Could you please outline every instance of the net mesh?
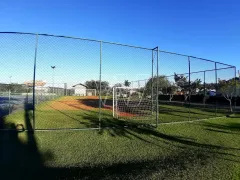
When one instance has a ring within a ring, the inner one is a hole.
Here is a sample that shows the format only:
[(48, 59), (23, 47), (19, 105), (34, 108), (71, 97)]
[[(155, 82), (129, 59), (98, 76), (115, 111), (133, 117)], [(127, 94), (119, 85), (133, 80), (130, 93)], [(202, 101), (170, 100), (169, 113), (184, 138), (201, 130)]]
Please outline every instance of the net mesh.
[(156, 101), (152, 101), (151, 94), (146, 91), (146, 87), (145, 89), (141, 88), (121, 87), (116, 87), (112, 89), (114, 90), (113, 94), (114, 94), (113, 98), (114, 114), (113, 112), (114, 117), (119, 119), (122, 120), (139, 120), (144, 123), (148, 123), (153, 120), (156, 116)]

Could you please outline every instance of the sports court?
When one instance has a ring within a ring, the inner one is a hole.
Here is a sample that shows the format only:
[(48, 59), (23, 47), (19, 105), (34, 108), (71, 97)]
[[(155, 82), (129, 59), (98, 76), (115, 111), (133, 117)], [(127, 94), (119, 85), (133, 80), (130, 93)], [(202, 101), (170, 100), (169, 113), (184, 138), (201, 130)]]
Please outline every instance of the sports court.
[[(201, 58), (161, 50), (157, 47), (148, 48), (111, 42), (80, 38), (42, 34), (26, 33), (1, 33), (0, 51), (4, 62), (10, 62), (2, 67), (0, 83), (0, 114), (3, 124), (2, 128), (13, 128), (17, 125), (23, 125), (25, 129), (41, 130), (76, 129), (99, 129), (104, 127), (142, 125), (154, 127), (164, 123), (177, 123), (197, 121), (229, 115), (239, 110), (237, 95), (236, 67), (228, 64)], [(17, 74), (19, 67), (23, 70), (21, 74)]]

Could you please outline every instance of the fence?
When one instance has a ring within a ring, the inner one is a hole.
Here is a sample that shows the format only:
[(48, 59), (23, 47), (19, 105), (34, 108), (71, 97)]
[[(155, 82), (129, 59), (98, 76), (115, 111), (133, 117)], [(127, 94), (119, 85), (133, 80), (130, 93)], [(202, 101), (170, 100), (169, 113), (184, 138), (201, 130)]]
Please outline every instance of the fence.
[(98, 129), (104, 127), (117, 127), (137, 125), (152, 125), (156, 126), (160, 123), (169, 123), (195, 120), (222, 116), (237, 111), (237, 95), (236, 67), (218, 62), (159, 50), (158, 47), (150, 48), (139, 47), (109, 42), (71, 37), (29, 33), (14, 33), (6, 32), (0, 34), (0, 54), (1, 58), (0, 89), (0, 118), (1, 122), (0, 129), (10, 129), (22, 124), (25, 129), (32, 130), (75, 129)]

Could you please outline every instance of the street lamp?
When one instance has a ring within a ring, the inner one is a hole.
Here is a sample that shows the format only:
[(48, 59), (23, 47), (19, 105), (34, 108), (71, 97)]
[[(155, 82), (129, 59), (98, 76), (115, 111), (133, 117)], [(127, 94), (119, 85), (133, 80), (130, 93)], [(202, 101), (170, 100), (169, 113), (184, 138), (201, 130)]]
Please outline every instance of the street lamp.
[(52, 87), (53, 85), (52, 89), (53, 88), (52, 92), (53, 91), (54, 94), (54, 69), (57, 67), (55, 66), (51, 66), (52, 70), (53, 68), (52, 77), (52, 84), (53, 82)]

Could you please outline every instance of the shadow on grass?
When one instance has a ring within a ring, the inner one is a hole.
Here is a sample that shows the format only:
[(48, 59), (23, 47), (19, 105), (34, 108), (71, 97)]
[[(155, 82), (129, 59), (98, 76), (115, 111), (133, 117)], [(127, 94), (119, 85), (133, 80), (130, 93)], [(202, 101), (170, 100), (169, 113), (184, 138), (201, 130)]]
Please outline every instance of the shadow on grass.
[(205, 128), (210, 131), (220, 132), (225, 133), (235, 133), (240, 134), (240, 121), (239, 123), (235, 123), (229, 122), (225, 124), (218, 124), (207, 122), (203, 122), (199, 125), (202, 125), (208, 128)]
[[(184, 146), (185, 147), (169, 156), (163, 156), (153, 159), (149, 158), (148, 160), (125, 162), (119, 162), (107, 165), (85, 166), (81, 166), (81, 161), (73, 167), (45, 167), (44, 162), (48, 159), (54, 158), (51, 152), (40, 153), (38, 147), (32, 127), (32, 105), (25, 103), (25, 125), (28, 130), (26, 133), (27, 137), (27, 141), (23, 142), (19, 137), (21, 132), (16, 131), (7, 131), (1, 132), (0, 141), (0, 167), (2, 171), (0, 175), (0, 179), (117, 179), (143, 179), (151, 177), (155, 172), (157, 179), (171, 178), (174, 177), (178, 178), (179, 174), (192, 168), (198, 164), (202, 164), (196, 168), (203, 166), (209, 166), (211, 169), (210, 163), (217, 157), (215, 157), (219, 152), (213, 150), (227, 150), (235, 149), (225, 147), (199, 143), (189, 138), (164, 134), (151, 127), (138, 123), (121, 121), (114, 119), (106, 113), (102, 113), (102, 125), (104, 126), (113, 127), (110, 129), (103, 129), (98, 132), (101, 136), (105, 131), (109, 132), (112, 136), (124, 136), (131, 139), (133, 137), (145, 142), (152, 144), (152, 141), (143, 137), (142, 134), (158, 139), (160, 141), (174, 142)], [(92, 114), (85, 114), (82, 116), (92, 124), (98, 125), (99, 120), (93, 111)], [(2, 126), (4, 127), (6, 123), (4, 118), (1, 118)], [(189, 175), (191, 180), (197, 175), (193, 173)], [(15, 124), (10, 125), (16, 129)], [(128, 125), (128, 129), (124, 127)], [(197, 149), (201, 147), (201, 151)], [(160, 149), (162, 147), (158, 145)], [(201, 170), (199, 173), (202, 174)]]
[[(133, 137), (148, 143), (157, 145), (148, 139), (144, 139), (142, 135), (146, 135), (149, 137), (154, 137), (161, 141), (162, 140), (170, 142), (174, 144), (179, 144), (186, 148), (192, 147), (195, 148), (199, 148), (204, 149), (212, 153), (217, 154), (221, 154), (233, 156), (237, 156), (236, 155), (228, 153), (220, 152), (221, 150), (225, 151), (226, 150), (235, 150), (239, 151), (240, 149), (236, 148), (222, 146), (209, 144), (202, 143), (198, 142), (193, 139), (190, 139), (186, 137), (178, 136), (171, 135), (165, 134), (157, 130), (153, 127), (145, 124), (136, 123), (136, 122), (123, 121), (111, 118), (103, 115), (102, 119), (101, 124), (102, 127), (111, 127), (109, 128), (103, 128), (99, 131), (99, 134), (104, 134), (104, 131), (108, 133), (112, 136), (123, 136), (129, 138)], [(85, 114), (82, 118), (89, 120), (90, 125), (94, 124), (98, 124), (100, 120), (93, 115)], [(88, 126), (88, 124), (85, 125)]]
[[(13, 127), (14, 131), (6, 131), (0, 132), (0, 167), (1, 171), (0, 178), (5, 179), (87, 179), (143, 179), (151, 177), (155, 172), (157, 175), (157, 179), (162, 179), (167, 178), (178, 177), (183, 171), (187, 171), (199, 163), (203, 166), (208, 166), (210, 167), (211, 161), (214, 161), (217, 155), (237, 156), (224, 151), (226, 150), (238, 150), (240, 149), (208, 144), (200, 143), (193, 139), (185, 137), (169, 135), (158, 131), (152, 127), (142, 123), (122, 121), (113, 118), (107, 113), (102, 112), (102, 120), (101, 122), (103, 127), (112, 127), (107, 129), (101, 129), (98, 134), (102, 135), (107, 132), (114, 137), (123, 136), (129, 138), (136, 138), (146, 143), (155, 145), (162, 149), (161, 144), (151, 140), (153, 139), (166, 142), (173, 146), (178, 146), (180, 150), (168, 156), (163, 156), (153, 159), (150, 156), (148, 160), (143, 161), (119, 162), (107, 165), (85, 166), (80, 166), (81, 162), (73, 167), (63, 167), (57, 168), (46, 167), (44, 164), (46, 160), (54, 158), (51, 152), (41, 153), (39, 151), (35, 136), (32, 130), (32, 105), (25, 102), (25, 128), (30, 131), (22, 132), (16, 131), (16, 128), (14, 124), (7, 124), (4, 117), (0, 118), (0, 125), (3, 129), (6, 125)], [(95, 114), (98, 112), (92, 112), (81, 115), (87, 122), (83, 122), (87, 127), (98, 126), (99, 122), (98, 116)], [(239, 127), (233, 124), (228, 126), (235, 131), (239, 131)], [(26, 141), (21, 140), (19, 137), (22, 133), (26, 133)], [(194, 177), (190, 177), (189, 179), (194, 179)]]
[[(169, 105), (167, 106), (171, 106), (171, 108), (163, 105), (159, 107), (159, 111), (160, 115), (164, 115), (176, 117), (180, 117), (182, 122), (183, 121), (185, 120), (187, 121), (189, 120), (189, 116), (196, 115), (202, 116), (204, 118), (208, 118), (215, 117), (215, 111), (213, 112), (207, 109), (208, 108), (204, 109), (191, 108), (180, 106), (173, 106)], [(99, 100), (97, 99), (79, 99), (78, 102), (90, 107), (95, 108), (99, 108)], [(103, 102), (105, 103), (101, 103), (101, 107), (104, 108), (105, 106), (110, 107), (112, 106), (112, 100), (107, 100)], [(133, 113), (133, 109), (132, 108), (129, 112)], [(191, 110), (195, 110), (199, 111), (200, 112), (195, 112)], [(139, 111), (136, 111), (135, 113), (139, 113)], [(190, 113), (189, 115), (189, 109), (190, 111), (191, 109)], [(126, 110), (125, 107), (124, 110)], [(174, 108), (175, 107), (177, 108)], [(213, 114), (210, 114), (211, 113)], [(200, 118), (201, 120), (201, 117)]]
[[(99, 100), (97, 99), (79, 99), (79, 101), (78, 99), (79, 103), (81, 103), (87, 106), (95, 108), (99, 108)], [(101, 104), (102, 106), (102, 103)]]
[[(176, 117), (180, 117), (181, 119), (181, 121), (188, 121), (190, 117), (192, 119), (190, 120), (196, 119), (200, 119), (211, 118), (216, 117), (216, 109), (211, 107), (212, 108), (205, 107), (201, 104), (199, 106), (188, 104), (185, 103), (184, 106), (180, 105), (172, 105), (168, 103), (164, 104), (160, 104), (159, 109), (160, 116), (163, 115), (172, 116), (178, 118)], [(87, 106), (94, 108), (99, 108), (99, 100), (97, 99), (78, 99), (79, 103), (81, 103)], [(112, 100), (108, 100), (108, 99), (102, 102), (105, 102), (100, 104), (103, 109), (105, 106), (108, 107), (112, 107)], [(227, 111), (218, 109), (217, 112), (219, 114), (218, 117), (221, 113), (222, 117), (224, 115), (230, 114)], [(132, 113), (134, 112), (132, 108), (130, 112)], [(137, 110), (136, 113), (139, 113)], [(164, 118), (161, 120), (165, 120)]]
[[(24, 125), (14, 125), (16, 124), (6, 122), (5, 116), (0, 118), (0, 129), (1, 127), (0, 136), (0, 167), (1, 171), (0, 176), (1, 179), (24, 179), (33, 175), (38, 171), (44, 168), (44, 158), (42, 157), (48, 158), (52, 158), (51, 152), (47, 152), (43, 154), (40, 154), (34, 134), (31, 122), (32, 122), (32, 105), (25, 102), (24, 106), (25, 127), (23, 127)], [(26, 128), (29, 131), (24, 131)]]
[(240, 112), (235, 112), (235, 114), (232, 114), (226, 117), (233, 118), (240, 118)]
[(49, 178), (63, 179), (67, 177), (71, 179), (147, 179), (156, 173), (155, 179), (166, 179), (172, 177), (178, 178), (180, 172), (184, 171), (191, 168), (198, 163), (204, 166), (208, 164), (214, 157), (206, 152), (199, 152), (192, 150), (187, 151), (183, 151), (179, 152), (174, 155), (170, 156), (159, 157), (153, 160), (140, 161), (130, 162), (121, 162), (116, 164), (110, 165), (87, 166), (81, 167), (72, 167), (71, 169), (61, 168), (54, 168), (46, 169), (46, 174), (47, 172)]

